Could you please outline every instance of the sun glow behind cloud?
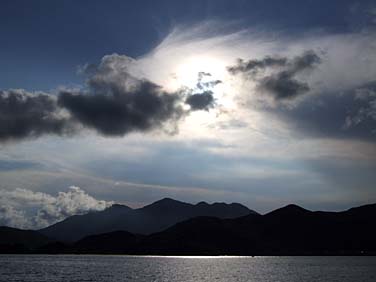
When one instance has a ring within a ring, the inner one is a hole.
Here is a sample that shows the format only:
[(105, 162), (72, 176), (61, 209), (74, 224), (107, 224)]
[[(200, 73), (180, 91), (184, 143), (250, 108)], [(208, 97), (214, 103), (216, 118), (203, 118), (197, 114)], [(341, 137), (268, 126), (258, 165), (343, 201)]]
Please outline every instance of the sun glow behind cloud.
[[(227, 67), (235, 63), (239, 56), (249, 57), (248, 52), (254, 50), (254, 46), (248, 46), (247, 52), (241, 40), (241, 33), (236, 32), (225, 35), (199, 37), (197, 34), (206, 33), (207, 26), (203, 25), (192, 28), (177, 28), (149, 53), (137, 59), (137, 70), (138, 74), (160, 85), (169, 92), (180, 91), (187, 91), (193, 94), (201, 93), (205, 91), (211, 91), (215, 102), (215, 107), (208, 110), (191, 112), (179, 127), (179, 137), (190, 136), (198, 139), (217, 136), (217, 123), (225, 122), (234, 118), (232, 114), (239, 111), (237, 98), (241, 93), (240, 84), (237, 78), (229, 74)], [(220, 80), (219, 84), (208, 86), (204, 84)], [(199, 88), (200, 73), (206, 73), (200, 78), (203, 87)], [(230, 42), (236, 42), (235, 46), (230, 47)], [(260, 52), (254, 51), (255, 56)]]
[(191, 88), (195, 88), (197, 83), (197, 75), (201, 72), (209, 73), (211, 75), (210, 78), (214, 80), (219, 80), (224, 81), (226, 74), (226, 63), (217, 58), (208, 56), (192, 56), (178, 63), (176, 68), (174, 72), (175, 75), (172, 80), (173, 86), (171, 87), (178, 88), (182, 86)]
[[(232, 111), (236, 109), (236, 104), (234, 100), (236, 92), (231, 82), (231, 78), (227, 71), (227, 63), (219, 57), (208, 55), (193, 55), (184, 59), (180, 62), (177, 62), (175, 67), (172, 72), (171, 78), (166, 87), (174, 91), (181, 89), (186, 89), (193, 94), (211, 91), (214, 98), (216, 106), (212, 109), (205, 111), (197, 111), (192, 113), (186, 119), (185, 126), (189, 128), (189, 132), (193, 131), (201, 136), (208, 134), (208, 127), (213, 127), (216, 123), (224, 118), (223, 113)], [(209, 85), (216, 81), (215, 85)]]

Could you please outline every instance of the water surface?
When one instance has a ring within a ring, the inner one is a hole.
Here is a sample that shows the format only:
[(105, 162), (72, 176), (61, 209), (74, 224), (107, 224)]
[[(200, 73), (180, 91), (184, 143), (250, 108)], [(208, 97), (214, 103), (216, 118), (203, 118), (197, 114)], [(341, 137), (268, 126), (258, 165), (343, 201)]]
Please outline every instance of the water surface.
[(297, 282), (308, 281), (323, 282), (333, 281), (376, 282), (376, 257), (165, 257), (131, 256), (55, 255), (0, 255), (0, 281), (30, 281), (35, 282), (52, 281), (56, 282), (83, 281), (149, 281), (177, 281), (181, 282), (206, 281), (228, 282), (253, 281), (257, 282), (264, 281)]

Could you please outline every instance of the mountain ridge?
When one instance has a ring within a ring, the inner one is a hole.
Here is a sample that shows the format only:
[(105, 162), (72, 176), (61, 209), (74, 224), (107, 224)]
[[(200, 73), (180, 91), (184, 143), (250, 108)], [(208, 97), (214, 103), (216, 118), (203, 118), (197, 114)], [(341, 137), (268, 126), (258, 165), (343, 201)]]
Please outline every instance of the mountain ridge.
[(249, 214), (256, 214), (256, 212), (240, 204), (227, 204), (223, 203), (203, 204), (192, 204), (175, 200), (170, 198), (164, 198), (145, 206), (137, 209), (133, 209), (125, 205), (116, 204), (109, 207), (102, 211), (97, 211), (82, 215), (71, 216), (62, 221), (37, 231), (49, 237), (60, 241), (69, 242), (76, 241), (86, 236), (120, 230), (141, 234), (149, 234), (161, 231), (181, 221), (198, 216), (213, 216), (223, 218), (234, 218)]
[[(310, 211), (295, 205), (288, 205), (263, 215), (253, 213), (235, 218), (222, 218), (207, 216), (200, 216), (181, 221), (161, 231), (146, 235), (136, 234), (126, 231), (120, 230), (87, 236), (74, 242), (68, 243), (56, 242), (49, 238), (42, 247), (40, 243), (34, 246), (6, 245), (4, 239), (0, 248), (0, 253), (25, 253), (108, 254), (159, 255), (376, 255), (376, 227), (374, 223), (376, 216), (376, 204), (361, 206), (338, 212), (316, 211)], [(4, 237), (1, 230), (16, 232), (27, 234), (34, 232), (33, 236), (40, 236), (39, 231), (22, 230), (0, 227), (0, 239)]]

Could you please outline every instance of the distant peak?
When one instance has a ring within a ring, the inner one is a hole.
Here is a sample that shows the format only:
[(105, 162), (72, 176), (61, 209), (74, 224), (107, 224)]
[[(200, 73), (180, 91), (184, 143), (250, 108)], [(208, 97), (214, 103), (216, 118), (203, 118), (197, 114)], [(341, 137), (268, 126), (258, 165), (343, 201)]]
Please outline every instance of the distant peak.
[(203, 201), (200, 202), (195, 205), (198, 206), (205, 206), (209, 205), (207, 202)]
[(166, 204), (179, 203), (183, 203), (179, 201), (171, 198), (165, 197), (167, 198), (164, 198), (160, 200), (154, 202), (150, 205), (161, 204)]
[(170, 198), (164, 198), (162, 199), (157, 201), (152, 203), (152, 204), (146, 206), (143, 208), (154, 207), (168, 207), (180, 205), (190, 205), (190, 204), (183, 202)]
[(302, 210), (307, 211), (307, 210), (295, 204), (290, 204), (284, 207), (282, 207), (283, 209), (298, 210)]
[(269, 215), (284, 214), (282, 215), (286, 214), (291, 215), (289, 214), (305, 213), (310, 212), (310, 211), (303, 208), (295, 204), (290, 204), (288, 205), (273, 211), (267, 214)]
[(155, 202), (178, 202), (180, 201), (170, 198), (166, 197), (162, 199), (158, 201)]
[(286, 206), (281, 208), (280, 210), (284, 210), (294, 212), (309, 212), (309, 210), (303, 208), (295, 204), (290, 204)]

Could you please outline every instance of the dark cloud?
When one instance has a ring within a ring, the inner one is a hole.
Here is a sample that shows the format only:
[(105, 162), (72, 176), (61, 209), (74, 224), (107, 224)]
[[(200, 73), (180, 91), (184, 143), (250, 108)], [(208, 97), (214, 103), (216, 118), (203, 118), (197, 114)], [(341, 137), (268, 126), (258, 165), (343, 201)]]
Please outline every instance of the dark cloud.
[(350, 138), (352, 139), (367, 140), (372, 142), (376, 141), (376, 81), (341, 93), (323, 93), (316, 95), (309, 96), (293, 108), (281, 107), (277, 109), (271, 109), (269, 114), (276, 115), (278, 119), (282, 119), (288, 124), (296, 129), (296, 132), (300, 133), (304, 136), (323, 137), (328, 137), (346, 139)]
[(228, 71), (232, 74), (255, 72), (259, 69), (264, 69), (268, 67), (270, 67), (285, 66), (287, 62), (287, 58), (280, 58), (268, 56), (261, 60), (250, 60), (245, 62), (244, 60), (240, 59), (238, 59), (237, 65), (228, 67)]
[(59, 93), (58, 105), (67, 110), (75, 120), (86, 127), (93, 129), (104, 135), (111, 136), (121, 136), (134, 131), (147, 131), (162, 128), (166, 125), (172, 125), (176, 130), (177, 122), (189, 112), (183, 110), (183, 103), (190, 105), (190, 111), (206, 110), (214, 106), (213, 92), (209, 89), (222, 82), (218, 80), (210, 81), (203, 79), (212, 75), (210, 73), (202, 72), (198, 73), (197, 89), (187, 89), (169, 93), (165, 91), (159, 86), (150, 81), (132, 76), (130, 70), (136, 62), (131, 58), (115, 54), (104, 57), (98, 66), (89, 65), (84, 68), (84, 73), (88, 76), (87, 91), (78, 93), (66, 92)]
[(216, 86), (217, 85), (222, 83), (222, 81), (220, 80), (216, 80), (204, 81), (205, 76), (206, 77), (210, 77), (212, 76), (211, 73), (205, 72), (199, 72), (198, 74), (198, 78), (196, 86), (198, 90), (201, 90), (210, 89)]
[(184, 114), (181, 105), (182, 98), (180, 93), (168, 93), (163, 91), (161, 87), (145, 79), (139, 79), (131, 75), (129, 70), (134, 65), (135, 61), (130, 57), (114, 54), (103, 57), (99, 65), (86, 65), (83, 69), (88, 78), (87, 83), (88, 87), (86, 91), (74, 92), (65, 91), (60, 93), (58, 99), (58, 105), (68, 111), (74, 120), (85, 127), (95, 130), (101, 134), (108, 136), (122, 136), (128, 133), (136, 131), (147, 131), (163, 127), (166, 123), (175, 124)]
[[(212, 75), (203, 72), (198, 74), (197, 89), (181, 90), (171, 93), (164, 91), (161, 86), (157, 85), (150, 81), (132, 76), (129, 70), (135, 62), (132, 58), (115, 54), (105, 56), (99, 65), (86, 65), (79, 71), (87, 77), (86, 89), (78, 91), (63, 90), (56, 96), (45, 94), (32, 94), (20, 90), (0, 91), (0, 142), (10, 139), (22, 139), (39, 136), (43, 134), (56, 134), (61, 135), (75, 132), (82, 127), (92, 129), (105, 136), (122, 136), (128, 133), (138, 131), (144, 132), (156, 129), (167, 129), (174, 132), (177, 128), (177, 122), (191, 111), (208, 110), (214, 106), (213, 92), (209, 89), (222, 82), (218, 80), (211, 81), (203, 80), (203, 78)], [(190, 105), (190, 110), (183, 110), (184, 103)]]
[(213, 92), (211, 91), (205, 91), (202, 93), (189, 95), (185, 101), (186, 104), (190, 105), (192, 111), (200, 110), (204, 110), (208, 111), (209, 109), (214, 107), (215, 99), (214, 101)]
[(234, 75), (239, 74), (244, 74), (246, 78), (256, 81), (257, 85), (257, 89), (261, 92), (266, 93), (270, 95), (277, 100), (290, 99), (310, 91), (309, 85), (305, 82), (299, 80), (295, 77), (307, 70), (313, 69), (321, 60), (319, 56), (313, 51), (307, 51), (301, 55), (291, 59), (280, 57), (266, 57), (261, 60), (250, 60), (246, 62), (239, 60), (237, 65), (228, 67), (228, 71)]
[(286, 99), (293, 98), (306, 92), (310, 89), (307, 83), (301, 82), (293, 78), (290, 72), (286, 71), (278, 73), (274, 75), (267, 76), (259, 81), (258, 89), (264, 92), (270, 93), (276, 100), (282, 99)]
[(212, 88), (219, 84), (223, 83), (222, 82), (221, 80), (212, 80), (214, 81), (203, 82), (201, 83), (203, 87), (208, 88)]
[(133, 131), (146, 131), (162, 127), (167, 122), (175, 123), (185, 114), (181, 106), (182, 97), (177, 93), (166, 93), (158, 86), (149, 81), (137, 80), (130, 90), (111, 81), (104, 80), (99, 83), (90, 82), (89, 90), (80, 92), (66, 91), (60, 92), (57, 97), (47, 94), (34, 94), (19, 90), (0, 91), (0, 142), (11, 140), (18, 140), (36, 137), (46, 134), (64, 135), (76, 133), (79, 127), (85, 127), (94, 129), (101, 134), (109, 136), (121, 136)]
[(140, 81), (137, 87), (129, 91), (124, 88), (117, 88), (116, 85), (108, 85), (106, 90), (103, 84), (98, 88), (94, 88), (95, 93), (81, 93), (61, 92), (58, 99), (58, 105), (69, 111), (73, 118), (86, 127), (94, 129), (103, 135), (114, 136), (121, 136), (133, 131), (146, 131), (162, 127), (163, 123), (169, 121), (173, 122), (178, 120), (182, 117), (183, 113), (182, 109), (179, 105), (180, 97), (176, 94), (170, 94), (162, 91), (159, 86), (147, 81)]
[(8, 91), (0, 91), (0, 141), (16, 140), (26, 138), (37, 137), (43, 134), (56, 134), (61, 135), (67, 133), (72, 130), (67, 119), (61, 116), (56, 105), (55, 99), (51, 96), (46, 94), (32, 94), (25, 91), (17, 90), (12, 90)]
[(356, 127), (360, 125), (369, 124), (373, 124), (372, 133), (376, 135), (376, 83), (374, 83), (361, 88), (355, 90), (355, 97), (354, 99), (357, 104), (360, 104), (359, 108), (357, 109), (355, 113), (353, 112), (346, 117), (346, 121), (345, 126), (346, 129), (350, 129)]
[[(271, 107), (265, 106), (266, 111), (275, 118), (283, 121), (294, 129), (297, 135), (304, 137), (325, 137), (344, 139), (356, 139), (374, 142), (376, 138), (376, 82), (371, 82), (339, 93), (333, 92), (317, 93), (313, 95), (307, 95), (292, 107), (286, 107), (282, 105), (278, 107)], [(279, 57), (267, 57), (261, 60), (238, 61), (237, 65), (227, 68), (232, 75), (241, 74), (256, 83), (256, 90), (270, 95), (277, 100), (283, 100), (292, 99), (309, 91), (309, 84), (300, 79), (305, 72), (314, 69), (321, 61), (320, 57), (313, 51), (306, 51), (301, 55), (290, 59)]]
[(210, 80), (211, 76), (211, 73), (205, 72), (199, 72), (197, 79), (196, 89), (188, 89), (184, 92), (186, 96), (185, 103), (189, 105), (191, 111), (204, 110), (208, 111), (209, 109), (214, 108), (215, 104), (213, 89), (216, 85), (223, 83), (221, 80)]
[(288, 63), (290, 69), (288, 70), (292, 73), (290, 74), (295, 74), (301, 71), (303, 71), (309, 69), (313, 69), (317, 64), (321, 63), (321, 59), (320, 58), (314, 51), (310, 50), (305, 52), (300, 56), (296, 57)]

